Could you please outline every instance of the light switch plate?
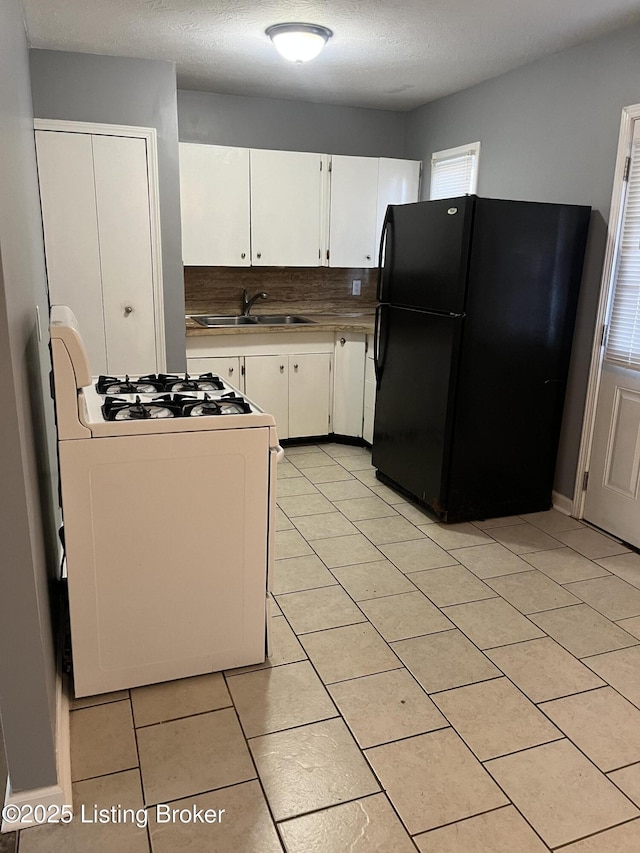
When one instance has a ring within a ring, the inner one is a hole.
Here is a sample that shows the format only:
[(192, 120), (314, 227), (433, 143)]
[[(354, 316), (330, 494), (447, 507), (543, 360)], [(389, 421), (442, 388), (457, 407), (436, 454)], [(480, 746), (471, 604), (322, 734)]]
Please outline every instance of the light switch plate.
[(361, 295), (361, 280), (352, 280), (352, 295), (357, 296)]

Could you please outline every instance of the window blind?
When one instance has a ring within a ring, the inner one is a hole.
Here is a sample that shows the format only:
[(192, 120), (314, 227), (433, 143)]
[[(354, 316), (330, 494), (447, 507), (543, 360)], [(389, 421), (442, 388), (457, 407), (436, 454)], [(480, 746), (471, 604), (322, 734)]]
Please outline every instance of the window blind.
[(431, 162), (431, 176), (430, 199), (452, 198), (475, 192), (477, 187), (477, 177), (480, 142), (469, 145), (434, 153)]
[(605, 357), (611, 361), (640, 371), (640, 137), (637, 130), (632, 148), (627, 190), (618, 253), (613, 299)]

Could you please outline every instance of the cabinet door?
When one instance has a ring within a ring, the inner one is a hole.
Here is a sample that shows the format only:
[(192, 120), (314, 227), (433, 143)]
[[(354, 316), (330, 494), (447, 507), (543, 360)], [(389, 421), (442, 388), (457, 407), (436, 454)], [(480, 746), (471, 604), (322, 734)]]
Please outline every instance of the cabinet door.
[(187, 358), (187, 371), (192, 376), (197, 376), (201, 374), (210, 372), (219, 376), (237, 389), (241, 390), (242, 379), (240, 365), (240, 357), (206, 357), (202, 358)]
[(247, 396), (266, 412), (274, 416), (279, 439), (288, 438), (290, 434), (289, 425), (289, 419), (288, 356), (245, 356), (245, 392)]
[(378, 162), (378, 187), (376, 237), (376, 253), (378, 250), (382, 225), (388, 204), (403, 204), (416, 202), (419, 198), (419, 193), (421, 161), (416, 161), (386, 158), (380, 158)]
[[(376, 388), (375, 371), (372, 350), (369, 350), (365, 362), (364, 404), (363, 407), (363, 437), (369, 444), (373, 444), (374, 420), (375, 408)], [(369, 346), (372, 346), (371, 340), (373, 339), (369, 338)]]
[(332, 430), (335, 434), (357, 437), (362, 437), (363, 406), (365, 363), (365, 336), (352, 333), (342, 333), (336, 342), (334, 361), (334, 384)]
[(320, 262), (322, 220), (323, 182), (326, 169), (321, 168), (326, 158), (319, 154), (282, 151), (252, 150), (250, 155), (251, 163), (251, 228), (252, 264), (262, 266), (319, 266)]
[(329, 263), (331, 267), (372, 267), (377, 265), (376, 216), (377, 209), (378, 163), (377, 158), (344, 156), (333, 155), (331, 166), (331, 202), (330, 206)]
[(107, 373), (106, 347), (102, 307), (102, 287), (93, 166), (92, 135), (49, 131), (36, 131), (38, 170), (50, 303), (69, 305), (78, 319), (94, 374)]
[(223, 266), (248, 266), (250, 262), (249, 149), (189, 143), (180, 143), (180, 182), (182, 225), (182, 256), (184, 265)]
[(329, 424), (331, 389), (331, 355), (328, 353), (289, 355), (289, 437), (300, 437), (316, 435), (325, 435), (329, 433)]

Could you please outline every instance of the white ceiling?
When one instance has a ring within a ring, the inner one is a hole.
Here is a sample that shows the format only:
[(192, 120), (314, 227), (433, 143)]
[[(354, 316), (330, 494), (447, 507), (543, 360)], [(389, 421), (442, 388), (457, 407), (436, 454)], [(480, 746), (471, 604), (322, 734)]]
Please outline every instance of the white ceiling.
[[(531, 61), (640, 20), (640, 0), (23, 0), (29, 40), (32, 47), (176, 61), (179, 88), (397, 110), (406, 110), (500, 74)], [(335, 34), (318, 59), (298, 67), (279, 57), (264, 31), (270, 24), (299, 20), (329, 26)]]

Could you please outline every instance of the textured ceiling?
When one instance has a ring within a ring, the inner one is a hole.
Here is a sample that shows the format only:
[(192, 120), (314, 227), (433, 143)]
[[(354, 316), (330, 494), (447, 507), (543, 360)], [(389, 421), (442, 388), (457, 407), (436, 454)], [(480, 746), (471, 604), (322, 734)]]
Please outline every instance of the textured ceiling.
[[(216, 0), (214, 0), (23, 0), (30, 43), (33, 47), (176, 61), (179, 88), (320, 102), (405, 111), (539, 58), (640, 20), (640, 0)], [(298, 67), (281, 58), (263, 31), (271, 24), (289, 21), (303, 21), (329, 26), (335, 34), (318, 59)]]

